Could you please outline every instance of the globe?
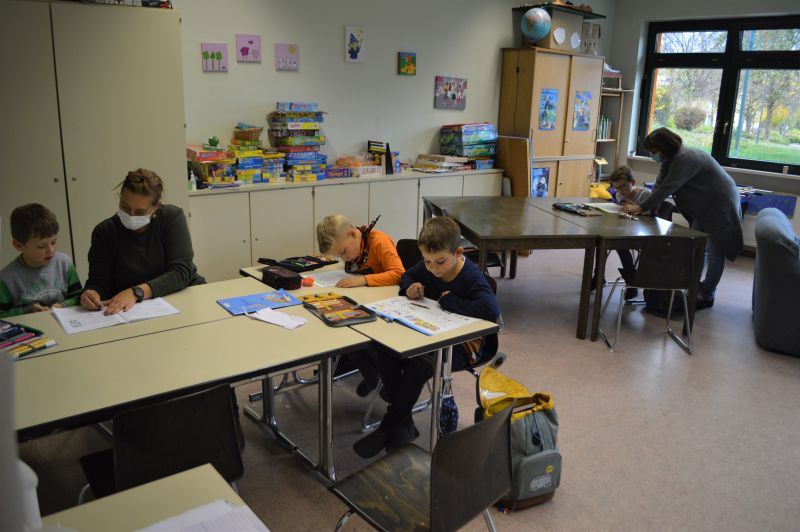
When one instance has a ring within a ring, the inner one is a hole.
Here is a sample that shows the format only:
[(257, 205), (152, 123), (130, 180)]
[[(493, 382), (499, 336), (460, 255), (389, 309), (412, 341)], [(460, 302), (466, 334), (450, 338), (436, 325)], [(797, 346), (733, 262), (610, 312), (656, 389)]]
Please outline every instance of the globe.
[(537, 41), (544, 37), (550, 32), (551, 26), (551, 20), (550, 16), (544, 9), (538, 8), (532, 8), (525, 13), (521, 20), (521, 28), (523, 35), (532, 41)]

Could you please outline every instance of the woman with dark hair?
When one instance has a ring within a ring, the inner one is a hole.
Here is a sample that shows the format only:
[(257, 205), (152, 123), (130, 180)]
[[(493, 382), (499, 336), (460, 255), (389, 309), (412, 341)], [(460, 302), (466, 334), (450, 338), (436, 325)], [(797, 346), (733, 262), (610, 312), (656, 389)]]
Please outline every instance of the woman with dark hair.
[(696, 309), (703, 309), (713, 305), (717, 285), (723, 272), (725, 259), (734, 260), (743, 247), (740, 196), (734, 181), (710, 155), (702, 151), (684, 146), (681, 137), (666, 128), (660, 128), (651, 132), (644, 141), (643, 148), (648, 151), (653, 159), (661, 165), (652, 194), (640, 204), (622, 206), (622, 212), (631, 213), (649, 211), (660, 206), (662, 201), (672, 194), (678, 208), (691, 222), (691, 227), (710, 235), (706, 250), (706, 265), (705, 276), (701, 284)]
[(89, 275), (80, 301), (84, 308), (95, 311), (104, 306), (106, 315), (128, 310), (137, 302), (182, 290), (188, 286), (205, 283), (193, 262), (193, 251), (186, 217), (181, 209), (175, 206), (162, 204), (163, 184), (161, 178), (151, 170), (140, 169), (129, 172), (120, 186), (119, 212), (94, 227), (89, 255)]

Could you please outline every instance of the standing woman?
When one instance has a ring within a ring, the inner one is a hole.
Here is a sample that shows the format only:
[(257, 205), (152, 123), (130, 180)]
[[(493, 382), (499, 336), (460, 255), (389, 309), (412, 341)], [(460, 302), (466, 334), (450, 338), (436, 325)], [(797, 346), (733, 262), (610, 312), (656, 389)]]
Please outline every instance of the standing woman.
[(661, 165), (652, 194), (640, 204), (622, 206), (622, 211), (630, 213), (650, 210), (658, 207), (672, 193), (678, 208), (691, 222), (691, 227), (710, 235), (706, 249), (706, 263), (705, 276), (700, 285), (696, 309), (710, 308), (714, 303), (715, 291), (723, 272), (725, 259), (734, 260), (743, 247), (740, 196), (734, 181), (710, 155), (702, 151), (683, 146), (681, 137), (665, 128), (660, 128), (651, 132), (644, 141), (643, 148), (648, 151), (653, 159)]
[(188, 286), (205, 283), (193, 262), (193, 252), (187, 221), (181, 209), (175, 206), (162, 204), (163, 184), (161, 178), (151, 170), (140, 169), (129, 172), (120, 186), (119, 212), (94, 227), (89, 254), (89, 276), (80, 300), (83, 307), (90, 310), (97, 310), (104, 306), (106, 315), (128, 310), (137, 302), (179, 291)]

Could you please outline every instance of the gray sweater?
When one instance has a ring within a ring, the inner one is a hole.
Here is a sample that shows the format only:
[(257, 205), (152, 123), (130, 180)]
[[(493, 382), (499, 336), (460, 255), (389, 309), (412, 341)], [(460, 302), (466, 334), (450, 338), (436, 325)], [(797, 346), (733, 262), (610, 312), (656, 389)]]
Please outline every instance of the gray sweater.
[(181, 209), (172, 205), (161, 205), (145, 231), (139, 235), (125, 228), (116, 214), (100, 223), (94, 228), (89, 255), (89, 274), (85, 289), (96, 290), (104, 300), (125, 289), (145, 282), (150, 285), (154, 298), (181, 290), (187, 286), (205, 283), (204, 278), (198, 275), (196, 267), (193, 262), (193, 252), (187, 221)]
[(659, 207), (662, 201), (672, 194), (680, 211), (691, 218), (693, 228), (709, 234), (713, 244), (730, 260), (734, 260), (743, 247), (740, 196), (734, 181), (716, 161), (708, 154), (699, 150), (682, 146), (674, 157), (662, 163), (652, 194), (639, 206), (645, 211)]

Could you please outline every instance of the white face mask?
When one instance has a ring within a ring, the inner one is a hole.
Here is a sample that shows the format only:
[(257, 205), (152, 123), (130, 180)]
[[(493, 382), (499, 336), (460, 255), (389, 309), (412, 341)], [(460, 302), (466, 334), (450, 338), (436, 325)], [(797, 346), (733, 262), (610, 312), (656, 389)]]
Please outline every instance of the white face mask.
[(123, 226), (129, 230), (134, 231), (142, 228), (146, 226), (150, 223), (152, 215), (140, 216), (132, 216), (121, 210), (119, 210), (117, 214)]

